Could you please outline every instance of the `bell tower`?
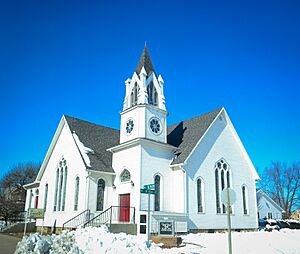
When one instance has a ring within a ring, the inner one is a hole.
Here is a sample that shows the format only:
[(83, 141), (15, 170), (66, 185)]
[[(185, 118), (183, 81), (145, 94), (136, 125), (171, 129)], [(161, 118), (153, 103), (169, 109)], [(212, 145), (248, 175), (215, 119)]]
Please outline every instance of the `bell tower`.
[(121, 113), (120, 140), (120, 144), (138, 138), (143, 138), (166, 143), (166, 118), (167, 114), (164, 93), (164, 82), (161, 75), (157, 76), (152, 63), (148, 49), (145, 44), (145, 46), (137, 66), (133, 74), (132, 78), (125, 81), (126, 88), (126, 92), (123, 104), (123, 110)]

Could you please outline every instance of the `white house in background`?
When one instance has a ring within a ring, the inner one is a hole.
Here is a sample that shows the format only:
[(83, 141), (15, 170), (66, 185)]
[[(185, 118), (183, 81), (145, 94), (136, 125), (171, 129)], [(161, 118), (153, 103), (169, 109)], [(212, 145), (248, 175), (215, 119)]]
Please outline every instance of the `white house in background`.
[(264, 218), (273, 219), (282, 219), (282, 213), (286, 212), (270, 197), (261, 189), (257, 189), (257, 200), (258, 218), (261, 219), (266, 219)]
[[(62, 227), (64, 223), (82, 213), (83, 215), (76, 217), (80, 223), (86, 223), (89, 218), (96, 218), (86, 225), (97, 225), (109, 221), (113, 223), (134, 223), (137, 227), (137, 233), (145, 233), (147, 217), (147, 195), (139, 192), (145, 184), (155, 184), (158, 191), (156, 195), (151, 195), (151, 233), (158, 233), (159, 221), (172, 221), (176, 232), (185, 232), (189, 230), (219, 230), (227, 227), (225, 208), (222, 204), (220, 196), (223, 189), (228, 186), (236, 191), (236, 202), (233, 207), (232, 225), (233, 229), (257, 229), (256, 182), (259, 177), (237, 133), (224, 108), (220, 108), (205, 114), (168, 126), (167, 121), (168, 114), (165, 103), (163, 78), (155, 72), (146, 46), (131, 79), (127, 79), (123, 110), (120, 114), (120, 130), (110, 128), (63, 115), (36, 179), (34, 183), (27, 185), (26, 209), (34, 206), (46, 209), (44, 223), (44, 227)], [(42, 220), (37, 220), (37, 226), (42, 226)], [(71, 222), (76, 223), (74, 218)]]

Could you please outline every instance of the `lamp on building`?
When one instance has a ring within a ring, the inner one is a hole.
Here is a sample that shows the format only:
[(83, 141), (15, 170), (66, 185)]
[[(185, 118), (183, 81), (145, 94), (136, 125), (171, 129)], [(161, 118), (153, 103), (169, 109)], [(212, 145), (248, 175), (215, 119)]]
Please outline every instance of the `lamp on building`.
[(114, 191), (116, 188), (116, 186), (113, 184), (112, 186)]
[(131, 179), (131, 184), (133, 188), (134, 184), (134, 183)]

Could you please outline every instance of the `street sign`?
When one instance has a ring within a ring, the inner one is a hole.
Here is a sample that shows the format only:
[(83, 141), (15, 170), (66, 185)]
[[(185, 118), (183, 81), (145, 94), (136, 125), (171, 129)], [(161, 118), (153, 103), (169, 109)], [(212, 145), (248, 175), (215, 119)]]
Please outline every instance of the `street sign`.
[(150, 189), (143, 189), (145, 188), (141, 189), (140, 190), (141, 193), (150, 194), (156, 194), (156, 190)]
[(149, 185), (144, 185), (143, 188), (146, 189), (155, 189), (156, 188), (155, 184), (147, 184)]
[(228, 188), (229, 198), (229, 200), (227, 200), (227, 188), (224, 188), (221, 194), (221, 199), (222, 203), (226, 206), (228, 206), (228, 201), (230, 206), (231, 206), (235, 203), (236, 199), (236, 195), (234, 190), (230, 188)]
[(31, 218), (38, 219), (43, 219), (44, 217), (44, 209), (31, 208), (27, 211), (29, 212), (29, 216), (27, 217)]
[(140, 193), (143, 193), (148, 194), (148, 207), (147, 224), (147, 247), (150, 248), (150, 194), (155, 194), (157, 193), (156, 186), (155, 184), (147, 184), (149, 185), (144, 185), (142, 189), (140, 189)]

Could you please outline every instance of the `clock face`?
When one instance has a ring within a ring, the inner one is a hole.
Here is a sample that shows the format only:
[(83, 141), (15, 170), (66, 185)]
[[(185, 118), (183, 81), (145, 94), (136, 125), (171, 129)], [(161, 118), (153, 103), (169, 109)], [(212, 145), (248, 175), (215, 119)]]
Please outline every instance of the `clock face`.
[(126, 135), (130, 135), (132, 132), (134, 128), (134, 123), (133, 119), (128, 119), (126, 122), (125, 127), (125, 131)]
[(162, 125), (159, 119), (155, 117), (153, 118), (151, 118), (149, 122), (149, 126), (153, 134), (154, 133), (155, 135), (159, 135), (161, 133), (162, 129)]

